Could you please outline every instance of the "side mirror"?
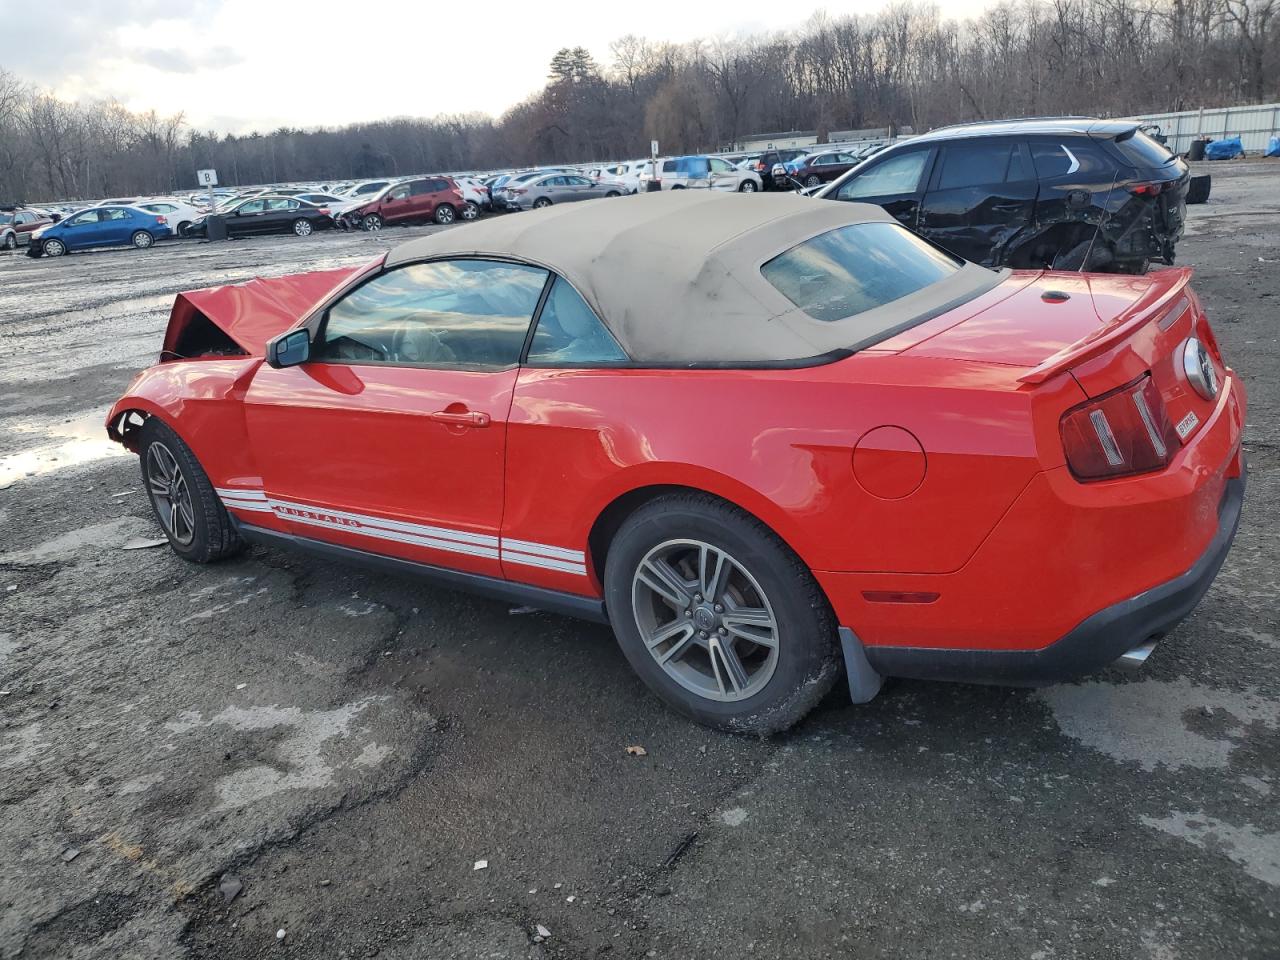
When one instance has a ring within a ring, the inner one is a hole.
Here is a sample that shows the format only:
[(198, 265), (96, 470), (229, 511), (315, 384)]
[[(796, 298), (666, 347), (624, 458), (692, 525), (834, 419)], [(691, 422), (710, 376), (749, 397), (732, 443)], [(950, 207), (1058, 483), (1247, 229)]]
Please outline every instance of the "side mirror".
[(309, 359), (310, 347), (310, 334), (306, 328), (298, 328), (287, 332), (269, 341), (266, 346), (266, 363), (276, 369), (302, 364)]

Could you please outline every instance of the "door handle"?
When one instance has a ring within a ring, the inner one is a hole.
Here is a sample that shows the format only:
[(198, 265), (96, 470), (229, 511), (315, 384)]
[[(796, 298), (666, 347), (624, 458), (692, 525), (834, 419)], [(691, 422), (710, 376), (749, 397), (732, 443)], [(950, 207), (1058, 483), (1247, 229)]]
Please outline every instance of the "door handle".
[(478, 427), (488, 427), (492, 419), (488, 414), (480, 412), (457, 412), (445, 410), (431, 413), (430, 420), (455, 426)]

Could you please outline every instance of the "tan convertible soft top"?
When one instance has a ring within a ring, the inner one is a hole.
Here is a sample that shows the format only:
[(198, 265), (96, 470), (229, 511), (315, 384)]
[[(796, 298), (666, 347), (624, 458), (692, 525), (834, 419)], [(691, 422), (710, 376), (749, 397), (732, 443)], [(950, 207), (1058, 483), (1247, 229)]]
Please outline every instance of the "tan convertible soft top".
[(875, 342), (999, 283), (1001, 275), (969, 263), (945, 280), (888, 304), (836, 322), (817, 321), (798, 308), (760, 274), (761, 265), (795, 245), (834, 228), (861, 222), (896, 222), (878, 206), (816, 200), (789, 193), (753, 195), (687, 190), (659, 192), (560, 206), (459, 226), (401, 245), (389, 253), (386, 266), (459, 255), (514, 258), (546, 266), (571, 282), (604, 320), (633, 360), (643, 363), (684, 365), (800, 362)]

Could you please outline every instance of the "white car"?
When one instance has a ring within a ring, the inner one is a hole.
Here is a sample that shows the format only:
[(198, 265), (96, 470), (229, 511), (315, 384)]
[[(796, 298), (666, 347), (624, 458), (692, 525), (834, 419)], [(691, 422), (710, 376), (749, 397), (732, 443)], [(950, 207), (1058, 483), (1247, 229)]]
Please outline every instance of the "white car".
[(640, 175), (651, 165), (649, 160), (636, 160), (616, 164), (602, 168), (600, 176), (595, 179), (610, 179), (622, 185), (627, 193), (637, 193), (641, 190)]
[(133, 205), (148, 212), (165, 216), (175, 236), (181, 237), (186, 235), (187, 228), (200, 217), (204, 216), (205, 212), (182, 199), (174, 197), (156, 197), (139, 200)]
[(452, 177), (454, 181), (458, 186), (465, 200), (473, 204), (479, 209), (487, 209), (490, 205), (490, 198), (489, 191), (478, 178), (470, 177)]
[[(693, 156), (661, 158), (658, 162), (659, 171), (657, 178), (661, 190), (712, 189), (726, 191), (755, 192), (762, 188), (761, 176), (754, 171), (738, 169), (721, 157)], [(646, 161), (639, 176), (638, 190), (643, 193), (649, 189), (649, 183), (653, 178), (651, 162)]]

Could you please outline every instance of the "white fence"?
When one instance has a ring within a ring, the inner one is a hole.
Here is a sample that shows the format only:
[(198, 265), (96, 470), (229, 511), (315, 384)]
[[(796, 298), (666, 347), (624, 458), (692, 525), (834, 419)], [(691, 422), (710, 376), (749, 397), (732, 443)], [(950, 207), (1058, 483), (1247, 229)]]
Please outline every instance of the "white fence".
[(1159, 125), (1167, 138), (1170, 149), (1176, 153), (1186, 153), (1192, 140), (1201, 136), (1216, 139), (1240, 135), (1245, 152), (1259, 155), (1266, 149), (1269, 137), (1280, 134), (1280, 103), (1263, 105), (1206, 109), (1160, 114), (1147, 114), (1126, 118)]

